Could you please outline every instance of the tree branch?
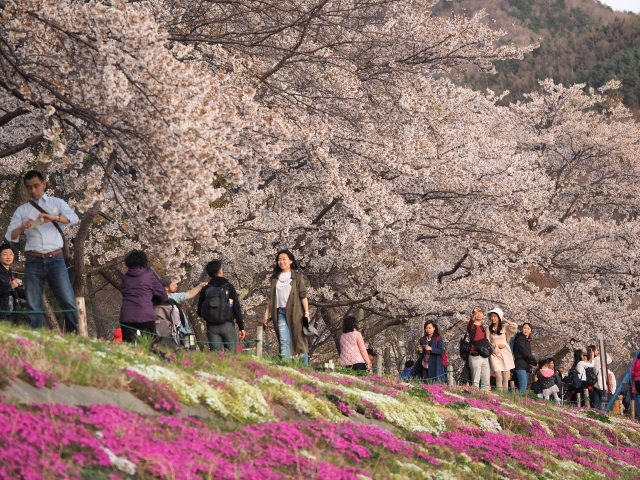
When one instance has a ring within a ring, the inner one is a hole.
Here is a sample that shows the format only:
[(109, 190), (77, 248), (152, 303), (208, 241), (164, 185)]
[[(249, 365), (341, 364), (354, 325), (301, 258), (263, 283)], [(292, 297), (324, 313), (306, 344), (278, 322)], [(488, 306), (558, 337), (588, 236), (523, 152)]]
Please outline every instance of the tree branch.
[(360, 299), (340, 301), (334, 302), (316, 302), (309, 300), (309, 304), (319, 308), (329, 308), (338, 307), (351, 306), (360, 304), (365, 303), (369, 301), (379, 293), (377, 291), (370, 295)]
[(317, 225), (324, 216), (341, 200), (339, 197), (335, 197), (327, 206), (325, 206), (312, 222), (312, 225)]
[(41, 134), (29, 138), (20, 144), (14, 146), (4, 150), (0, 152), (0, 158), (8, 157), (23, 150), (36, 144), (43, 140), (44, 136)]
[(15, 118), (24, 114), (29, 113), (29, 110), (27, 110), (23, 108), (18, 108), (8, 113), (7, 113), (1, 117), (0, 118), (0, 127), (1, 127), (12, 121)]
[(100, 265), (90, 266), (86, 266), (85, 269), (86, 273), (89, 274), (99, 273), (106, 269), (114, 267), (120, 264), (124, 261), (125, 255), (116, 258), (104, 264)]
[(451, 270), (444, 272), (440, 272), (437, 277), (439, 285), (440, 284), (442, 283), (442, 278), (446, 276), (453, 275), (462, 265), (468, 256), (468, 252), (462, 256), (462, 257), (455, 265)]

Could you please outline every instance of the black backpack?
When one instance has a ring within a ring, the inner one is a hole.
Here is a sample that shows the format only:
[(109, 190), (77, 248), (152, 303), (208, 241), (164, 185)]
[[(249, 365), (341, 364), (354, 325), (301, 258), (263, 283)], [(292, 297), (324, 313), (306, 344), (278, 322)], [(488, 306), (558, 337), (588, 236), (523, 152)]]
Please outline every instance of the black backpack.
[(465, 334), (461, 340), (460, 339), (460, 344), (459, 355), (462, 360), (467, 361), (469, 357), (471, 349), (471, 343), (469, 340), (468, 332), (465, 332)]
[(200, 315), (205, 320), (207, 324), (220, 325), (232, 320), (232, 310), (230, 302), (229, 289), (229, 282), (221, 286), (215, 286), (211, 285), (207, 286), (204, 292), (205, 297), (201, 307)]
[(566, 382), (567, 388), (571, 391), (575, 390), (579, 390), (581, 386), (581, 381), (579, 373), (575, 369), (571, 369), (568, 373), (566, 378)]
[(591, 367), (586, 367), (585, 370), (587, 384), (590, 386), (593, 386), (597, 384), (598, 380), (597, 374), (596, 373), (595, 368)]

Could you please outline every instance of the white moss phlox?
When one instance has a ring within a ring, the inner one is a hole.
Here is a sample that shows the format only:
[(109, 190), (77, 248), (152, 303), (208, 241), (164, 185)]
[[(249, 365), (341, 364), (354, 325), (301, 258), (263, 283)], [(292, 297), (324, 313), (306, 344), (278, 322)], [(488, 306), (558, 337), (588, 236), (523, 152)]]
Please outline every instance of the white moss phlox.
[(306, 415), (314, 419), (322, 419), (334, 422), (342, 422), (347, 419), (337, 411), (336, 407), (323, 397), (317, 397), (303, 391), (301, 391), (277, 379), (267, 376), (263, 376), (260, 380), (261, 384), (267, 386), (276, 386), (272, 391), (273, 399), (284, 405), (290, 405), (294, 407), (298, 413)]
[(230, 390), (221, 392), (225, 404), (231, 413), (236, 418), (240, 418), (254, 422), (261, 422), (273, 420), (274, 418), (265, 399), (261, 390), (238, 378), (231, 378), (200, 371), (196, 373), (203, 378), (208, 378), (225, 384)]

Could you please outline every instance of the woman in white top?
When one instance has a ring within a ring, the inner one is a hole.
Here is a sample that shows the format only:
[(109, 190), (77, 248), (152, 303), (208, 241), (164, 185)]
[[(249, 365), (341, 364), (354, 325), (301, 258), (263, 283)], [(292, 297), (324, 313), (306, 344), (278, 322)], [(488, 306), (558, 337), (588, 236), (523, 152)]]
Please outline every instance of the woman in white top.
[(574, 350), (574, 361), (573, 365), (571, 369), (575, 369), (579, 376), (581, 381), (581, 386), (579, 392), (582, 395), (580, 407), (584, 407), (585, 400), (584, 395), (584, 390), (588, 388), (586, 373), (585, 369), (588, 367), (590, 368), (594, 368), (593, 356), (594, 352), (588, 349), (588, 355), (587, 360), (583, 359), (584, 354), (583, 354), (582, 350), (578, 350)]
[(283, 358), (289, 359), (297, 355), (304, 364), (308, 365), (308, 342), (303, 330), (303, 317), (309, 322), (309, 311), (306, 282), (304, 276), (298, 272), (298, 266), (292, 253), (288, 250), (280, 250), (276, 256), (276, 261), (271, 279), (270, 297), (264, 317), (264, 326), (268, 326), (269, 320), (273, 321), (280, 348), (280, 353)]
[(343, 321), (343, 333), (340, 338), (340, 365), (355, 370), (371, 370), (371, 363), (361, 334), (357, 329), (357, 319), (353, 316), (346, 316)]
[[(604, 376), (604, 370), (600, 353), (598, 347), (594, 345), (590, 345), (588, 349), (594, 351), (594, 369), (597, 375), (597, 383), (593, 385), (592, 396), (592, 404), (594, 409), (601, 410), (602, 403), (608, 383)], [(612, 394), (615, 390), (615, 375), (608, 375), (612, 384), (609, 390)], [(607, 353), (607, 365), (611, 364), (612, 360), (611, 356)], [(607, 369), (608, 374), (612, 372)]]

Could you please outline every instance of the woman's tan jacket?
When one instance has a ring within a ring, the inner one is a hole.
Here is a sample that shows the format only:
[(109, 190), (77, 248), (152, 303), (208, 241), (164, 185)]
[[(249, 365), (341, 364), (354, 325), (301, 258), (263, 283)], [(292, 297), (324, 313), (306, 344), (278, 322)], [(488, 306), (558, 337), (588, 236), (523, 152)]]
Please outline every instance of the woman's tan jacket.
[[(291, 290), (286, 308), (286, 315), (287, 321), (291, 334), (291, 350), (292, 356), (309, 352), (307, 337), (303, 333), (302, 319), (304, 315), (304, 308), (302, 304), (302, 299), (307, 298), (307, 282), (304, 275), (292, 269), (291, 272)], [(277, 310), (276, 287), (278, 279), (271, 279), (271, 284), (269, 304), (270, 307), (271, 319), (275, 329), (276, 336), (280, 343), (279, 333), (277, 325)]]
[[(485, 331), (488, 341), (492, 344), (494, 353), (489, 357), (490, 368), (491, 372), (498, 372), (509, 371), (515, 368), (514, 358), (509, 345), (511, 337), (517, 333), (517, 325), (510, 325), (503, 322), (502, 329), (502, 333), (499, 335), (491, 334), (489, 331), (489, 327), (486, 327)], [(501, 349), (499, 345), (505, 345), (506, 347)]]

